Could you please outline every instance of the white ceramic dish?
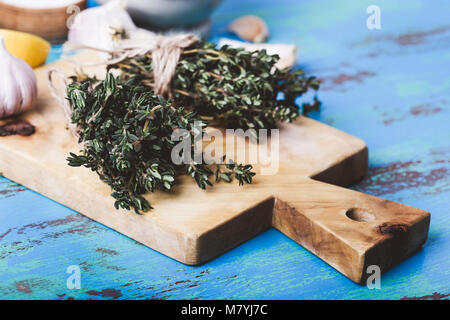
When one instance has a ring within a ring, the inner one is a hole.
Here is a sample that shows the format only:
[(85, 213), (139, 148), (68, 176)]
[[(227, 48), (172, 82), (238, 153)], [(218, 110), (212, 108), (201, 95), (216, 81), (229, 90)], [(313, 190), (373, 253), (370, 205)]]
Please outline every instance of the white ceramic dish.
[[(135, 22), (141, 26), (162, 29), (175, 29), (188, 28), (196, 26), (206, 22), (213, 11), (222, 0), (127, 0), (127, 9)], [(110, 0), (96, 0), (100, 3), (105, 3)]]

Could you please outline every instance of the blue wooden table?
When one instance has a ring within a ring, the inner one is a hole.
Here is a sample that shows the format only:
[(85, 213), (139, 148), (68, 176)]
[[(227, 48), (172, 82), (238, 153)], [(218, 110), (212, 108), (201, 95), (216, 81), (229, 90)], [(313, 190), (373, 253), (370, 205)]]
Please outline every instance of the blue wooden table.
[[(320, 97), (323, 102), (322, 110), (314, 118), (363, 139), (369, 147), (369, 173), (354, 189), (427, 210), (432, 214), (429, 238), (423, 250), (382, 276), (380, 289), (369, 290), (352, 282), (322, 261), (277, 231), (271, 230), (200, 267), (186, 266), (167, 257), (5, 178), (0, 178), (0, 298), (9, 299), (286, 299), (445, 299), (450, 297), (450, 178), (450, 36), (450, 1), (411, 0), (361, 1), (306, 0), (248, 1), (225, 0), (213, 16), (213, 40), (226, 35), (225, 27), (234, 17), (251, 13), (264, 17), (270, 27), (272, 43), (295, 43), (299, 48), (299, 66), (323, 79)], [(381, 30), (369, 30), (366, 26), (366, 7), (375, 3), (381, 8)], [(67, 268), (72, 265), (79, 266), (81, 271), (81, 289), (67, 289)], [(49, 60), (54, 60), (59, 54), (56, 46)]]

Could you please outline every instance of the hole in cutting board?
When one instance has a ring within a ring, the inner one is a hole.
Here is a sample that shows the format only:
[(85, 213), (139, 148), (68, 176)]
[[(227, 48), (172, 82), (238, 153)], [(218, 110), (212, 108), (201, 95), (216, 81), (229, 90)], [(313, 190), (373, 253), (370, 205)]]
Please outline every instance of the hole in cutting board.
[(362, 222), (366, 222), (371, 221), (375, 219), (375, 216), (372, 214), (363, 210), (356, 208), (350, 208), (345, 213), (347, 217), (355, 221)]

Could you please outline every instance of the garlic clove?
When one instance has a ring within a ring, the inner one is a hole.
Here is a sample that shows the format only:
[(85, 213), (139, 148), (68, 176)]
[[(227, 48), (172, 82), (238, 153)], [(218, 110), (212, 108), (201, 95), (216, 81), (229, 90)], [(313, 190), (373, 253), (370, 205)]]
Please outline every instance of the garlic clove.
[(14, 84), (13, 81), (8, 81), (8, 79), (12, 79), (14, 75), (11, 71), (13, 71), (9, 68), (4, 71), (4, 76), (0, 77), (0, 85), (3, 94), (0, 94), (0, 118), (7, 117), (14, 114), (20, 102), (21, 94), (20, 90), (16, 90), (15, 82)]
[(229, 24), (228, 30), (234, 33), (244, 40), (255, 42), (262, 42), (266, 41), (269, 35), (269, 31), (265, 21), (260, 18), (256, 16), (251, 15), (247, 15), (236, 19)]
[(37, 80), (34, 71), (24, 67), (28, 67), (28, 64), (21, 60), (17, 60), (12, 66), (13, 73), (17, 75), (16, 80), (17, 81), (16, 85), (20, 94), (21, 99), (20, 108), (17, 113), (25, 111), (31, 107), (37, 96)]
[(14, 114), (20, 113), (30, 108), (33, 104), (37, 96), (37, 80), (33, 69), (24, 61), (10, 54), (5, 47), (3, 38), (0, 34), (0, 70), (2, 70), (2, 74), (0, 76), (0, 118), (8, 117)]
[(266, 50), (268, 54), (275, 55), (275, 54), (279, 55), (280, 59), (275, 65), (280, 70), (287, 68), (291, 68), (295, 65), (297, 56), (297, 47), (292, 44), (255, 44), (223, 38), (219, 40), (218, 46), (221, 47), (224, 45), (235, 48), (243, 48), (249, 51), (258, 51), (264, 49)]

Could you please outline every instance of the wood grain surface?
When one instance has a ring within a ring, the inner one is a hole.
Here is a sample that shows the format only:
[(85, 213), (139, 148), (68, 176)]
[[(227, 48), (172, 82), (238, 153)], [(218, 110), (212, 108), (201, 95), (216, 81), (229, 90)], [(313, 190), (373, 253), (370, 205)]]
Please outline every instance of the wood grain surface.
[[(363, 141), (311, 119), (301, 117), (294, 123), (281, 125), (279, 133), (279, 154), (275, 159), (278, 170), (268, 175), (263, 174), (264, 164), (255, 164), (257, 175), (252, 184), (240, 187), (235, 183), (221, 183), (206, 191), (199, 189), (191, 178), (184, 176), (171, 192), (157, 192), (145, 195), (154, 209), (140, 216), (131, 211), (114, 209), (110, 189), (90, 169), (69, 167), (66, 162), (69, 152), (77, 152), (79, 147), (67, 128), (66, 118), (56, 100), (50, 95), (47, 83), (47, 71), (56, 67), (68, 76), (75, 73), (76, 66), (72, 63), (62, 60), (36, 70), (39, 92), (36, 108), (20, 117), (36, 126), (36, 132), (29, 136), (11, 135), (0, 140), (0, 165), (5, 176), (53, 199), (176, 260), (192, 265), (201, 265), (273, 226), (321, 258), (354, 281), (363, 283), (368, 265), (377, 265), (385, 271), (418, 249), (426, 240), (430, 220), (428, 212), (309, 179), (313, 176), (322, 181), (345, 185), (358, 181), (365, 174), (367, 166), (367, 149)], [(237, 138), (236, 151), (249, 155), (257, 152), (257, 146)], [(88, 52), (71, 58), (75, 61), (93, 61), (97, 54)], [(104, 66), (84, 70), (102, 76)], [(220, 144), (229, 145), (236, 137), (228, 135)], [(362, 219), (361, 215), (369, 215), (371, 219)]]

